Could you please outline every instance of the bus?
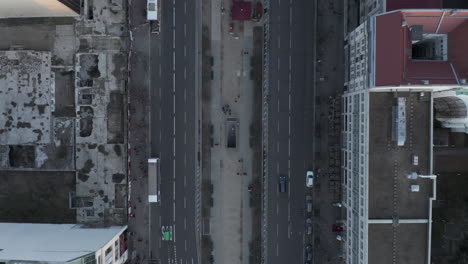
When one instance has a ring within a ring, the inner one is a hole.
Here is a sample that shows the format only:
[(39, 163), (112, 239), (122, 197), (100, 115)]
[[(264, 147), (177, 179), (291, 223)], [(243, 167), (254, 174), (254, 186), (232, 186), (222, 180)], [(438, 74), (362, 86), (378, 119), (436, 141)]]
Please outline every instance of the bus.
[(155, 203), (159, 202), (160, 198), (159, 182), (160, 180), (160, 159), (158, 158), (149, 158), (148, 161), (148, 202), (151, 203)]

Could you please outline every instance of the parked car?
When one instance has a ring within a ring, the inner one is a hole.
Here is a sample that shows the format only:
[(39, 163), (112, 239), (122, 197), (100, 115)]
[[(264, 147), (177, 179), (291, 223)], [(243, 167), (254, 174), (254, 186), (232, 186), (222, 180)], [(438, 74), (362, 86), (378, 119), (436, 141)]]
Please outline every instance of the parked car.
[(279, 192), (282, 193), (286, 192), (286, 187), (287, 189), (286, 183), (287, 185), (286, 181), (286, 177), (284, 175), (280, 175), (279, 178), (278, 189), (279, 187)]
[(312, 233), (312, 221), (310, 217), (306, 219), (306, 233), (307, 235), (311, 235)]
[(312, 171), (307, 171), (306, 176), (306, 186), (309, 187), (313, 187), (314, 179), (314, 175)]
[(305, 261), (312, 261), (312, 247), (309, 243), (307, 246), (306, 244), (305, 251)]
[(306, 209), (307, 213), (311, 213), (312, 211), (312, 196), (310, 195), (306, 195)]

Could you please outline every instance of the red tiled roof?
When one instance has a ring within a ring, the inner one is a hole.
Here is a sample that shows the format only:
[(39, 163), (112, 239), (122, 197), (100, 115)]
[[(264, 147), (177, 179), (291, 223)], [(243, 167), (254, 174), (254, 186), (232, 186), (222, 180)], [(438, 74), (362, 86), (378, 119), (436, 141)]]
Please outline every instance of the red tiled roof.
[(251, 2), (243, 1), (233, 1), (233, 4), (231, 10), (231, 14), (232, 20), (251, 20), (251, 10), (252, 12)]
[[(430, 84), (456, 84), (455, 69), (458, 78), (468, 78), (468, 56), (465, 51), (468, 44), (468, 12), (464, 11), (454, 14), (448, 11), (438, 10), (432, 10), (430, 11), (407, 11), (388, 13), (376, 17), (375, 86), (403, 85), (412, 84), (422, 84), (422, 80), (428, 80)], [(423, 25), (423, 33), (431, 33), (448, 34), (449, 52), (448, 61), (433, 61), (411, 60), (411, 47), (412, 47), (409, 28), (413, 25)], [(402, 21), (406, 21), (407, 26), (402, 26)], [(452, 69), (451, 65), (455, 67)]]
[(386, 10), (391, 11), (401, 9), (439, 9), (443, 7), (442, 4), (442, 0), (388, 0), (386, 1), (387, 5)]

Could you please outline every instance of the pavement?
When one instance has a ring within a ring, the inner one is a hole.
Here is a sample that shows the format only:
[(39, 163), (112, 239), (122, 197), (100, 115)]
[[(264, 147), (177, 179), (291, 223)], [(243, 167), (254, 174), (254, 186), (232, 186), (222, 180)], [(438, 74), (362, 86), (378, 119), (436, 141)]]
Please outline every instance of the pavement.
[[(229, 6), (231, 1), (211, 1), (211, 47), (213, 58), (213, 79), (211, 83), (211, 100), (208, 106), (210, 110), (210, 121), (213, 126), (211, 153), (211, 179), (214, 189), (210, 223), (210, 234), (214, 244), (213, 253), (215, 263), (249, 263), (249, 244), (252, 239), (252, 213), (249, 205), (250, 195), (247, 188), (252, 181), (252, 170), (253, 154), (250, 145), (250, 127), (252, 120), (253, 96), (252, 82), (249, 78), (250, 68), (250, 61), (253, 43), (252, 30), (253, 22), (231, 21)], [(233, 123), (236, 128), (237, 146), (233, 148), (227, 148), (227, 137), (230, 121), (234, 119)], [(233, 32), (229, 32), (230, 22), (234, 23)], [(220, 11), (224, 8), (224, 12)]]
[[(314, 1), (270, 1), (269, 8), (269, 55), (268, 142), (268, 161), (267, 232), (266, 263), (304, 263), (304, 245), (310, 243), (311, 237), (305, 235), (305, 198), (306, 192), (305, 181), (306, 171), (314, 169), (313, 159), (314, 111), (313, 63), (314, 39)], [(278, 193), (278, 180), (281, 174), (287, 177), (287, 193)]]
[[(137, 205), (134, 218), (129, 221), (130, 230), (134, 232), (134, 252), (132, 256), (134, 263), (145, 262), (151, 260), (161, 263), (199, 263), (198, 199), (196, 195), (197, 191), (199, 172), (198, 154), (199, 92), (197, 70), (199, 49), (197, 32), (198, 28), (196, 13), (199, 8), (194, 1), (166, 1), (162, 4), (161, 23), (161, 33), (151, 34), (151, 25), (144, 20), (146, 3), (135, 1), (129, 11), (133, 38), (131, 58), (130, 97), (131, 111), (135, 112), (131, 120), (134, 134), (129, 135), (132, 149), (138, 149), (131, 155), (131, 176), (132, 180), (130, 198), (132, 205)], [(147, 200), (147, 178), (146, 161), (148, 157), (160, 157), (160, 203), (148, 205)], [(161, 226), (173, 226), (173, 241), (161, 241)]]

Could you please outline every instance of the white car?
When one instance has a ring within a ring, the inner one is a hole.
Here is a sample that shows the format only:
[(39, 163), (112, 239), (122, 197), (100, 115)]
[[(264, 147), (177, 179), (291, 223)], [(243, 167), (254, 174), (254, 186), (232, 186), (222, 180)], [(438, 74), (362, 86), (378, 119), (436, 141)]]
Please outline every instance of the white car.
[(307, 171), (306, 176), (306, 186), (309, 187), (313, 187), (314, 179), (314, 175), (312, 171)]
[(147, 20), (158, 20), (158, 5), (157, 0), (147, 0)]

